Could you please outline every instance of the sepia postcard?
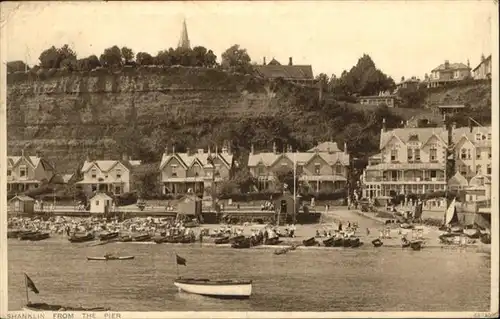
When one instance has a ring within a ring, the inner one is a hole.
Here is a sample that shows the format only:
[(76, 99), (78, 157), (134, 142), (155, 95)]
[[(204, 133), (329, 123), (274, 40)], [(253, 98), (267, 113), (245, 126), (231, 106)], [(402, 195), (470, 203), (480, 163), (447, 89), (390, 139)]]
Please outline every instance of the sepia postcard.
[(498, 318), (499, 275), (499, 108), (498, 1), (393, 1), (94, 1), (7, 1), (1, 3), (0, 152), (0, 319), (245, 318)]

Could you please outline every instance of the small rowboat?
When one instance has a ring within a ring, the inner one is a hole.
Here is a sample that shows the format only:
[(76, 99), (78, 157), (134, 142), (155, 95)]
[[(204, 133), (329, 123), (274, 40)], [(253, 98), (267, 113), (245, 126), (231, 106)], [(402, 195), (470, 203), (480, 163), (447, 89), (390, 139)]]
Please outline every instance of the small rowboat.
[(214, 241), (216, 245), (219, 244), (228, 244), (230, 242), (230, 238), (227, 236), (225, 237), (215, 239), (215, 241)]
[(319, 244), (314, 237), (312, 237), (310, 238), (302, 241), (303, 245), (307, 247), (308, 246), (319, 246)]
[(94, 312), (109, 311), (110, 309), (111, 308), (97, 307), (90, 308), (80, 307), (75, 307), (59, 305), (52, 305), (44, 303), (27, 303), (23, 308), (24, 311), (31, 311), (29, 312), (38, 311), (77, 311)]
[(233, 299), (246, 299), (250, 297), (252, 290), (252, 281), (224, 280), (218, 280), (183, 278), (179, 278), (174, 281), (174, 285), (181, 291), (185, 292), (214, 298)]
[(414, 240), (416, 241), (412, 241), (410, 242), (410, 246), (413, 250), (420, 251), (423, 246), (423, 241), (419, 240)]
[(25, 231), (27, 232), (22, 232), (18, 235), (19, 240), (29, 240), (40, 233), (36, 231)]
[(133, 241), (138, 242), (146, 242), (151, 241), (151, 236), (148, 234), (145, 234), (143, 235), (134, 236), (133, 238)]
[(250, 248), (251, 246), (251, 239), (249, 238), (244, 238), (244, 239), (234, 242), (231, 245), (232, 248), (241, 249), (246, 248)]
[(33, 235), (27, 240), (34, 241), (39, 241), (44, 240), (50, 238), (50, 234), (48, 233), (39, 233), (34, 235)]
[(89, 234), (82, 236), (73, 235), (72, 237), (68, 238), (68, 240), (72, 243), (79, 243), (86, 242), (94, 240), (94, 236), (93, 235), (89, 233)]
[(383, 244), (383, 242), (378, 238), (374, 240), (373, 239), (372, 243), (374, 247), (381, 247)]
[(134, 256), (121, 256), (123, 257), (117, 256), (106, 256), (102, 257), (87, 257), (87, 260), (98, 261), (103, 261), (120, 260), (130, 260), (134, 259)]
[(106, 233), (100, 234), (99, 238), (100, 238), (101, 241), (104, 241), (112, 239), (119, 237), (119, 232), (109, 232), (111, 233)]
[(130, 242), (132, 241), (132, 237), (128, 235), (124, 235), (126, 236), (120, 236), (118, 239), (119, 242)]

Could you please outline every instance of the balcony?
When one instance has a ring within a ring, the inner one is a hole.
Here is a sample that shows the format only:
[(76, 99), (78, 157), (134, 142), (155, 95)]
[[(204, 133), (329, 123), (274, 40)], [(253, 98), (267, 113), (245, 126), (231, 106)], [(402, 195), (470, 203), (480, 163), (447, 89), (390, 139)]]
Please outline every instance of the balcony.
[(418, 177), (401, 177), (397, 178), (387, 177), (382, 177), (378, 176), (380, 177), (367, 177), (365, 178), (365, 182), (370, 182), (391, 183), (406, 183), (410, 182), (419, 183), (441, 183), (445, 181), (445, 177), (424, 177), (426, 178)]

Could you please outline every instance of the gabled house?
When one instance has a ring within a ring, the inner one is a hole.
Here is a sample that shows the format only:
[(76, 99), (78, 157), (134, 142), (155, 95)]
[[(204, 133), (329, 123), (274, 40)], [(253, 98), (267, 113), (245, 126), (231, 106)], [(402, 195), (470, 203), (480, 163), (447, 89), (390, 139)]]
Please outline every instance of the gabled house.
[(427, 80), (427, 88), (438, 87), (444, 85), (448, 83), (457, 82), (471, 77), (471, 69), (468, 61), (466, 65), (462, 63), (451, 63), (447, 60), (442, 64), (441, 64), (432, 70), (430, 76)]
[(131, 172), (133, 168), (141, 164), (141, 161), (135, 160), (129, 160), (127, 156), (123, 156), (122, 160), (92, 160), (88, 158), (83, 164), (80, 173), (81, 171), (82, 180), (78, 181), (76, 184), (81, 186), (84, 192), (88, 195), (94, 194), (99, 191), (103, 192), (107, 192), (115, 194), (120, 194), (130, 192), (131, 178)]
[(219, 183), (230, 178), (234, 164), (233, 155), (229, 147), (225, 146), (219, 151), (217, 147), (213, 153), (211, 150), (198, 149), (195, 153), (189, 149), (184, 153), (176, 152), (174, 147), (171, 152), (166, 148), (162, 158), (159, 169), (160, 171), (161, 194), (186, 194), (190, 190), (196, 194), (203, 193), (207, 187), (211, 187), (214, 181), (216, 186)]
[(37, 188), (43, 183), (51, 180), (55, 173), (54, 166), (42, 156), (41, 152), (37, 152), (37, 156), (26, 156), (23, 150), (20, 156), (7, 156), (7, 192), (17, 192), (21, 193), (30, 189)]
[(339, 149), (336, 143), (330, 142), (321, 143), (306, 152), (294, 152), (290, 146), (281, 152), (278, 151), (274, 143), (272, 152), (255, 152), (253, 146), (250, 153), (248, 161), (248, 166), (251, 174), (257, 179), (258, 183), (258, 191), (274, 190), (279, 186), (277, 177), (280, 172), (286, 170), (293, 171), (295, 165), (299, 182), (311, 190), (316, 192), (325, 191), (333, 191), (345, 188), (347, 182), (350, 159), (348, 152)]
[(477, 80), (491, 79), (492, 65), (491, 53), (486, 59), (484, 55), (481, 56), (481, 61), (476, 68), (473, 69), (473, 78)]
[(290, 57), (288, 65), (283, 65), (273, 58), (267, 65), (264, 57), (263, 65), (257, 65), (253, 66), (255, 73), (260, 76), (267, 79), (276, 79), (280, 78), (287, 81), (291, 82), (310, 86), (315, 84), (316, 82), (314, 78), (312, 67), (311, 65), (294, 65), (292, 57)]
[[(444, 127), (430, 128), (400, 128), (387, 131), (384, 124), (380, 138), (379, 153), (364, 170), (363, 177), (364, 197), (370, 197), (391, 196), (395, 194), (421, 194), (429, 192), (446, 190), (448, 184), (445, 179), (446, 159), (446, 153), (448, 133)], [(460, 174), (450, 180), (453, 187), (469, 186), (463, 183), (462, 176), (467, 181), (479, 174), (491, 176), (491, 127), (463, 127), (459, 128), (453, 127), (452, 133), (455, 155), (455, 171)]]

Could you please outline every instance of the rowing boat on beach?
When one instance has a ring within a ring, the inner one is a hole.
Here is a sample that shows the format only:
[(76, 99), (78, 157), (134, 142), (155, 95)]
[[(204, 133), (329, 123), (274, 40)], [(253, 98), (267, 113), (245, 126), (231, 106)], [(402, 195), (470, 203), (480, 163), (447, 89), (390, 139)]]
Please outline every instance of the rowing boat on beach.
[(174, 281), (174, 285), (181, 291), (204, 296), (225, 299), (246, 299), (250, 297), (252, 292), (252, 281), (228, 280), (214, 280), (206, 279), (184, 278), (179, 278)]
[(110, 261), (119, 260), (117, 261), (126, 260), (130, 260), (134, 259), (134, 256), (104, 256), (102, 257), (87, 257), (87, 260), (92, 261)]

